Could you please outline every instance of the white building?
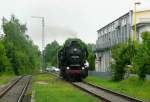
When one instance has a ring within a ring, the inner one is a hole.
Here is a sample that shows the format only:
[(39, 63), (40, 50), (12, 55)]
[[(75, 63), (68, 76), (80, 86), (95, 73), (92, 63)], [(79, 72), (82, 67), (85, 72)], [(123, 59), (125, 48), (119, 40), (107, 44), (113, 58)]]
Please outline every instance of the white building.
[[(112, 60), (111, 55), (111, 48), (119, 43), (127, 42), (129, 38), (133, 39), (133, 21), (134, 13), (131, 11), (130, 11), (107, 25), (97, 31), (98, 33), (98, 38), (96, 42), (96, 71), (105, 72), (110, 71), (110, 61)], [(140, 42), (141, 40), (141, 33), (146, 31), (150, 31), (150, 10), (146, 10), (142, 11), (136, 12), (137, 18), (137, 38)]]

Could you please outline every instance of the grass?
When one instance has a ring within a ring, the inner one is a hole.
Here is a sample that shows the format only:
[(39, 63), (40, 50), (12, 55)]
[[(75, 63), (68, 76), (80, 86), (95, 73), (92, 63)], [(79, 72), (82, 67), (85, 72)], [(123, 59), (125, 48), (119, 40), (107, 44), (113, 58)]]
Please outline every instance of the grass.
[(102, 87), (106, 88), (122, 93), (126, 94), (130, 96), (134, 97), (150, 102), (150, 81), (146, 80), (148, 81), (141, 81), (137, 79), (139, 78), (135, 77), (131, 77), (125, 80), (118, 82), (113, 82), (113, 81), (109, 79), (105, 79), (100, 77), (89, 76), (86, 80), (85, 78), (85, 81), (92, 83), (96, 85), (102, 86)]
[(5, 85), (17, 76), (13, 75), (14, 74), (3, 74), (1, 75), (0, 76), (0, 85)]
[(35, 92), (35, 101), (38, 102), (99, 102), (99, 100), (82, 91), (63, 81), (59, 79), (55, 78), (55, 77), (48, 74), (40, 74), (35, 76), (34, 75), (34, 80), (33, 89)]

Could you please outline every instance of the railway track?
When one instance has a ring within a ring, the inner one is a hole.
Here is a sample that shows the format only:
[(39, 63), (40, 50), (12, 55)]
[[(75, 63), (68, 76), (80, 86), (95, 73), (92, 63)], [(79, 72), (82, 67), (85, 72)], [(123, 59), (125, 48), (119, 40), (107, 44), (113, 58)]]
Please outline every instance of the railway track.
[[(98, 98), (104, 101), (105, 102), (144, 102), (143, 100), (137, 99), (123, 94), (115, 92), (111, 90), (98, 86), (95, 85), (84, 81), (82, 82), (69, 82), (69, 83), (78, 88)], [(51, 74), (56, 77), (58, 77), (58, 74), (53, 74), (55, 73)]]
[(2, 90), (2, 92), (0, 92), (0, 102), (22, 102), (24, 95), (25, 94), (28, 87), (31, 79), (31, 75), (26, 75), (28, 76), (22, 76), (20, 77), (8, 86), (6, 89)]
[(143, 102), (143, 101), (138, 99), (127, 96), (119, 93), (114, 92), (110, 90), (97, 86), (94, 85), (86, 82), (72, 82), (72, 84), (80, 89), (85, 91), (89, 93), (94, 96), (95, 96), (100, 99), (106, 102)]

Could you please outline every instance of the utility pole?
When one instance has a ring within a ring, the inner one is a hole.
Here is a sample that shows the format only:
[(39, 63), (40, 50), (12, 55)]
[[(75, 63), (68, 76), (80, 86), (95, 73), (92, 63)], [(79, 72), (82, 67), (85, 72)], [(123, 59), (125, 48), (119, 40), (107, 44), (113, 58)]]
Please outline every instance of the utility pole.
[(45, 70), (45, 54), (44, 50), (45, 46), (45, 24), (44, 17), (34, 16), (31, 17), (34, 18), (42, 20), (41, 24), (42, 22), (42, 44), (41, 57), (41, 66), (40, 71), (41, 71)]
[(136, 23), (136, 18), (137, 20), (136, 15), (136, 6), (142, 4), (139, 2), (135, 2), (134, 5), (134, 40), (135, 42), (137, 38), (136, 34), (137, 36), (136, 32), (137, 34)]

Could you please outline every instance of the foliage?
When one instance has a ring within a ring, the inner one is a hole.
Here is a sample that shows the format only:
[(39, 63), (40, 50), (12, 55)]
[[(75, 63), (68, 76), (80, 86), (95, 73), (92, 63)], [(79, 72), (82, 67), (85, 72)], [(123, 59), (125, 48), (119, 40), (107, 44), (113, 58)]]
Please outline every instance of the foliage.
[[(26, 25), (22, 24), (20, 24), (19, 20), (13, 15), (12, 14), (10, 21), (6, 20), (8, 19), (3, 18), (3, 25), (2, 25), (5, 36), (3, 40), (3, 44), (5, 51), (2, 52), (6, 52), (2, 55), (7, 56), (6, 60), (8, 59), (9, 61), (3, 61), (6, 63), (6, 62), (10, 63), (11, 67), (11, 70), (17, 75), (21, 74), (30, 73), (36, 68), (39, 67), (40, 54), (37, 45), (36, 47), (33, 43), (25, 33), (26, 29), (27, 31)], [(6, 65), (5, 68), (6, 69), (7, 69)], [(2, 59), (1, 57), (0, 59)]]
[(95, 45), (93, 44), (87, 44), (87, 48), (89, 55), (88, 54), (88, 59), (87, 59), (89, 63), (89, 70), (95, 70), (95, 55), (93, 51), (93, 47), (95, 47)]
[(136, 68), (137, 68), (139, 77), (140, 79), (144, 80), (146, 76), (146, 74), (150, 72), (150, 32), (144, 32), (143, 34), (142, 32), (142, 37), (143, 41), (142, 44), (139, 45), (137, 49), (137, 52), (136, 57), (135, 55), (133, 62), (135, 63), (133, 63)]
[(7, 73), (3, 74), (0, 76), (0, 85), (6, 85), (7, 84), (16, 78), (17, 77), (13, 74)]
[(112, 49), (112, 58), (113, 58), (115, 62), (111, 64), (112, 69), (113, 77), (112, 77), (114, 81), (119, 81), (125, 78), (124, 77), (126, 71), (126, 67), (127, 65), (131, 65), (132, 64), (132, 60), (134, 56), (136, 51), (134, 45), (133, 47), (133, 43), (129, 40), (130, 41), (126, 44), (122, 44), (118, 45)]
[(52, 43), (48, 44), (47, 45), (44, 51), (45, 55), (45, 58), (46, 66), (57, 66), (57, 62), (58, 64), (57, 60), (58, 61), (57, 59), (57, 55), (60, 48), (61, 47), (57, 41), (53, 41)]
[(0, 42), (0, 74), (2, 72), (9, 71), (9, 70), (11, 66), (11, 65), (10, 61), (6, 55), (6, 50), (1, 40)]
[(150, 43), (150, 32), (143, 32), (142, 35), (143, 42), (141, 43), (134, 42), (134, 44), (133, 45), (131, 41), (130, 40), (128, 44), (121, 44), (117, 46), (114, 49), (113, 47), (112, 54), (113, 59), (114, 57), (115, 63), (112, 63), (111, 68), (112, 66), (113, 78), (114, 80), (118, 81), (123, 79), (124, 77), (124, 76), (126, 69), (125, 69), (127, 65), (129, 65), (133, 66), (131, 70), (132, 71), (135, 73), (137, 73), (140, 79), (144, 80), (146, 76), (146, 74), (149, 74), (150, 72), (150, 45), (149, 47)]

